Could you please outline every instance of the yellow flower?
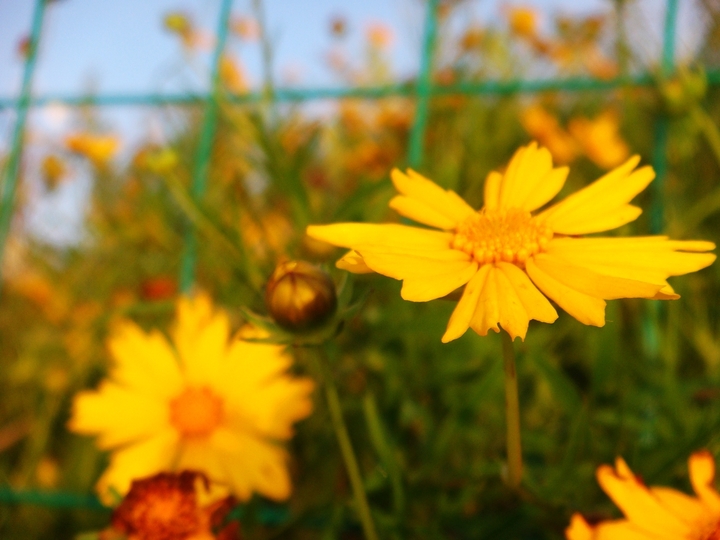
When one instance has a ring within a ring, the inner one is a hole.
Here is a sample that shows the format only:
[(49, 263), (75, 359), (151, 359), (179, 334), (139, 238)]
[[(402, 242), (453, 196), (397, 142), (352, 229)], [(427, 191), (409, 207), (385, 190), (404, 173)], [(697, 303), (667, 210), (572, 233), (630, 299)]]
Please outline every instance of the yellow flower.
[(392, 29), (388, 26), (380, 22), (376, 22), (369, 25), (366, 30), (367, 40), (372, 47), (379, 49), (386, 49), (391, 45), (394, 39), (394, 35)]
[(227, 89), (235, 93), (240, 93), (247, 92), (249, 88), (248, 82), (245, 74), (241, 66), (231, 57), (226, 54), (221, 57), (219, 69), (220, 69), (220, 79)]
[(692, 497), (670, 488), (662, 487), (647, 487), (636, 477), (621, 458), (617, 459), (615, 469), (607, 465), (601, 466), (597, 472), (598, 481), (603, 489), (624, 514), (626, 519), (605, 521), (593, 526), (589, 525), (581, 515), (575, 513), (566, 532), (566, 539), (572, 540), (713, 540), (720, 537), (720, 496), (713, 486), (715, 467), (712, 455), (705, 450), (694, 454), (689, 458), (690, 480), (697, 497)]
[(99, 436), (97, 443), (101, 449), (115, 449), (108, 468), (98, 482), (97, 489), (104, 501), (111, 501), (112, 492), (126, 494), (133, 480), (158, 473), (185, 470), (201, 471), (213, 481), (227, 486), (238, 498), (246, 501), (254, 491), (276, 500), (287, 499), (291, 490), (285, 451), (274, 442), (292, 437), (292, 424), (310, 414), (312, 407), (310, 395), (315, 385), (309, 379), (289, 377), (286, 372), (292, 361), (279, 346), (246, 342), (236, 338), (229, 341), (229, 321), (226, 313), (213, 311), (210, 300), (204, 294), (178, 301), (178, 321), (173, 333), (173, 347), (159, 331), (146, 333), (130, 321), (121, 323), (109, 341), (109, 350), (115, 362), (109, 378), (95, 391), (83, 391), (76, 396), (69, 428), (78, 433)]
[(80, 133), (68, 136), (65, 140), (66, 147), (71, 151), (83, 155), (97, 166), (102, 167), (115, 156), (119, 148), (119, 140), (113, 136), (104, 136), (87, 133)]
[(556, 117), (547, 112), (541, 105), (531, 105), (522, 112), (520, 116), (521, 123), (527, 132), (550, 151), (555, 162), (565, 164), (572, 162), (576, 158), (578, 150), (576, 141), (561, 127)]
[(45, 157), (42, 162), (41, 169), (46, 186), (51, 190), (56, 188), (62, 179), (67, 174), (67, 169), (63, 161), (60, 157), (51, 154)]
[(616, 114), (610, 111), (606, 111), (593, 120), (578, 118), (571, 120), (568, 126), (570, 132), (578, 142), (589, 159), (601, 168), (609, 169), (617, 166), (627, 159), (630, 153), (627, 145), (619, 133), (619, 120)]
[(481, 335), (501, 327), (513, 337), (525, 337), (530, 319), (552, 323), (558, 315), (546, 296), (585, 325), (604, 326), (606, 299), (626, 298), (678, 299), (666, 278), (696, 271), (711, 264), (716, 256), (705, 252), (715, 248), (714, 243), (701, 241), (673, 241), (663, 236), (620, 238), (581, 238), (577, 236), (611, 230), (637, 219), (642, 210), (628, 203), (652, 181), (655, 172), (647, 166), (636, 169), (640, 158), (636, 156), (588, 186), (535, 215), (531, 214), (551, 201), (563, 187), (569, 168), (553, 168), (550, 152), (533, 143), (516, 151), (504, 174), (490, 172), (485, 184), (485, 205), (477, 212), (453, 191), (447, 191), (410, 169), (407, 174), (393, 169), (392, 179), (400, 194), (391, 200), (390, 206), (404, 216), (441, 231), (396, 224), (368, 224), (346, 223), (309, 227), (307, 233), (313, 238), (353, 250), (337, 266), (351, 271), (364, 272), (371, 270), (404, 282), (400, 296), (409, 301), (427, 301), (440, 298), (466, 285), (442, 339), (444, 343), (462, 336), (469, 327)]
[(514, 7), (509, 9), (509, 23), (511, 31), (519, 36), (528, 37), (534, 37), (537, 31), (537, 14), (533, 9), (524, 7)]

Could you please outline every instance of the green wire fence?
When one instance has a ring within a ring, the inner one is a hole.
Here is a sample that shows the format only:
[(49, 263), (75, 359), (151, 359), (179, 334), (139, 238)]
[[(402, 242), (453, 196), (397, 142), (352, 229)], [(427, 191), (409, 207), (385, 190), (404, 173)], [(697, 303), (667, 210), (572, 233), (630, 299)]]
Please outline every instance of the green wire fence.
[[(73, 96), (46, 96), (32, 97), (32, 80), (35, 69), (45, 9), (52, 0), (36, 0), (20, 95), (15, 99), (0, 99), (0, 109), (14, 109), (17, 113), (8, 160), (0, 185), (0, 262), (10, 229), (23, 149), (25, 126), (29, 109), (51, 103), (60, 103), (72, 106), (92, 104), (99, 106), (174, 104), (179, 105), (202, 104), (204, 110), (195, 168), (192, 175), (191, 196), (199, 201), (204, 195), (218, 114), (219, 78), (219, 64), (226, 41), (232, 0), (222, 0), (217, 27), (217, 42), (212, 56), (210, 92), (204, 95), (189, 94), (103, 95), (90, 98)], [(408, 161), (413, 168), (421, 165), (430, 103), (433, 97), (453, 95), (502, 95), (551, 91), (575, 92), (657, 84), (658, 78), (650, 73), (604, 80), (585, 77), (576, 77), (557, 80), (524, 80), (468, 82), (439, 86), (433, 84), (432, 69), (437, 30), (439, 0), (427, 0), (420, 71), (416, 82), (364, 88), (330, 89), (273, 89), (270, 98), (276, 102), (303, 102), (312, 100), (352, 98), (379, 99), (392, 96), (414, 97), (417, 103), (409, 140)], [(57, 508), (107, 509), (93, 495), (59, 492), (18, 491), (0, 485), (0, 504), (31, 504)], [(657, 176), (654, 186), (651, 214), (651, 232), (656, 233), (661, 229), (663, 219), (662, 196), (664, 178), (667, 172), (666, 148), (668, 133), (668, 117), (660, 116), (655, 127), (653, 163)], [(664, 24), (660, 77), (666, 78), (673, 75), (678, 6), (678, 0), (667, 0)], [(192, 224), (187, 223), (179, 280), (181, 289), (186, 292), (193, 283), (196, 258), (197, 240)], [(223, 94), (223, 99), (236, 104), (255, 103), (268, 99), (268, 92), (252, 92), (230, 96)], [(650, 352), (656, 349), (658, 342), (655, 325), (647, 324), (645, 342)], [(709, 84), (720, 85), (720, 70), (706, 74)], [(267, 512), (264, 520), (269, 523), (279, 520), (277, 513)], [(0, 288), (2, 278), (0, 265)]]

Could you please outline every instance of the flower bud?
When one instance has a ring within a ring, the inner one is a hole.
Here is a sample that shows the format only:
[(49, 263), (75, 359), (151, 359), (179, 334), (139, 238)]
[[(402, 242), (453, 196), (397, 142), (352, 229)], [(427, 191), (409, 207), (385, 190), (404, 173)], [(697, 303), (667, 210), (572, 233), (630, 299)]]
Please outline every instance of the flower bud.
[(315, 266), (303, 261), (288, 261), (279, 264), (270, 278), (266, 287), (265, 301), (269, 312), (278, 325), (290, 331), (299, 331), (317, 328), (327, 321), (335, 312), (337, 305), (337, 298), (334, 283), (328, 274)]

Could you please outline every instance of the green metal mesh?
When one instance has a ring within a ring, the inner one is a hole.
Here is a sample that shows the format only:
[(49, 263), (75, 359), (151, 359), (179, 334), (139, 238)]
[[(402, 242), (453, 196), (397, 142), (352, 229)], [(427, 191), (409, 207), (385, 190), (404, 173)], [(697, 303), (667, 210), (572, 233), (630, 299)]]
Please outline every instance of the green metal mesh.
[[(204, 110), (195, 168), (192, 177), (191, 195), (196, 199), (201, 199), (205, 191), (218, 113), (219, 65), (226, 40), (232, 0), (222, 0), (217, 29), (218, 37), (212, 59), (210, 92), (206, 95), (189, 94), (103, 95), (91, 98), (72, 96), (51, 96), (32, 98), (31, 91), (43, 21), (44, 9), (49, 0), (36, 0), (32, 22), (29, 51), (25, 62), (20, 95), (18, 99), (0, 99), (0, 110), (13, 107), (17, 114), (8, 161), (0, 187), (0, 262), (10, 228), (23, 148), (23, 137), (29, 108), (55, 102), (71, 105), (92, 104), (100, 106), (127, 105), (203, 104)], [(649, 73), (606, 80), (583, 77), (536, 81), (490, 81), (434, 86), (432, 79), (432, 62), (436, 38), (439, 0), (427, 0), (420, 72), (416, 83), (364, 88), (332, 89), (273, 89), (271, 99), (277, 102), (298, 102), (322, 99), (358, 98), (379, 99), (391, 96), (415, 97), (417, 101), (415, 116), (409, 140), (408, 159), (410, 166), (417, 167), (421, 164), (430, 101), (433, 96), (460, 95), (502, 95), (551, 91), (573, 92), (635, 86), (653, 86), (657, 79)], [(17, 491), (0, 485), (0, 504), (31, 504), (57, 508), (107, 509), (93, 496), (60, 492)], [(659, 231), (663, 221), (662, 194), (667, 168), (666, 148), (669, 118), (660, 116), (655, 129), (653, 164), (658, 177), (653, 184), (653, 198), (651, 206), (651, 232)], [(673, 74), (678, 0), (667, 0), (661, 62), (661, 77)], [(180, 273), (180, 290), (187, 291), (193, 283), (196, 258), (197, 240), (192, 225), (186, 223), (185, 244)], [(267, 99), (268, 93), (252, 92), (247, 94), (222, 97), (233, 103), (254, 103)], [(658, 339), (652, 333), (655, 326), (649, 323), (645, 342), (649, 348), (657, 347)], [(708, 73), (708, 84), (720, 84), (720, 72)]]

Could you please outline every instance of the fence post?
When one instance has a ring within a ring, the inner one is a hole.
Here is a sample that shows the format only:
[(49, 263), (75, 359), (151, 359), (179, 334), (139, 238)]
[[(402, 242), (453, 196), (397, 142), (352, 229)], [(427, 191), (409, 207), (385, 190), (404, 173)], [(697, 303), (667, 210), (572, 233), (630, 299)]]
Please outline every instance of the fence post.
[[(193, 199), (198, 202), (204, 194), (206, 189), (209, 166), (211, 156), (218, 109), (217, 97), (220, 80), (220, 66), (228, 32), (228, 22), (231, 10), (232, 0), (223, 0), (220, 12), (217, 30), (217, 40), (212, 59), (211, 86), (205, 105), (205, 109), (190, 192)], [(184, 293), (188, 292), (192, 285), (194, 280), (197, 252), (197, 237), (193, 225), (187, 221), (179, 280), (180, 290)]]
[(2, 258), (12, 219), (14, 201), (21, 163), (25, 125), (30, 104), (32, 81), (36, 63), (37, 53), (42, 27), (45, 4), (45, 0), (36, 0), (35, 4), (29, 41), (29, 48), (24, 68), (20, 97), (17, 109), (17, 117), (13, 135), (12, 145), (4, 180), (0, 186), (0, 291), (2, 287)]
[(432, 63), (437, 30), (437, 11), (439, 0), (429, 0), (425, 19), (423, 43), (421, 63), (417, 86), (417, 102), (414, 122), (410, 133), (408, 162), (410, 167), (417, 168), (421, 163), (424, 145), (424, 138), (426, 129), (430, 97), (432, 92)]
[[(656, 178), (652, 185), (652, 195), (650, 221), (650, 232), (655, 235), (662, 231), (664, 218), (663, 197), (665, 178), (667, 174), (667, 145), (669, 122), (666, 114), (662, 113), (656, 122), (654, 147), (652, 159), (656, 174)], [(678, 5), (678, 0), (668, 0), (666, 7), (660, 69), (660, 80), (664, 81), (667, 77), (672, 76), (674, 69), (675, 39)]]
[[(669, 118), (665, 112), (661, 112), (655, 123), (654, 144), (652, 161), (656, 176), (651, 185), (650, 234), (658, 234), (663, 230), (664, 214), (664, 190), (668, 167), (667, 162), (667, 148), (669, 125)], [(649, 302), (645, 304), (642, 325), (642, 344), (649, 360), (648, 365), (651, 369), (662, 368), (660, 353), (661, 348), (660, 335), (660, 318), (662, 306), (657, 302)], [(678, 6), (678, 0), (668, 0), (666, 5), (659, 79), (661, 84), (674, 73), (675, 36)], [(648, 421), (641, 430), (640, 438), (648, 442), (655, 440), (656, 436), (656, 428), (654, 422), (657, 407), (653, 401), (647, 404)]]

